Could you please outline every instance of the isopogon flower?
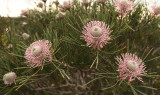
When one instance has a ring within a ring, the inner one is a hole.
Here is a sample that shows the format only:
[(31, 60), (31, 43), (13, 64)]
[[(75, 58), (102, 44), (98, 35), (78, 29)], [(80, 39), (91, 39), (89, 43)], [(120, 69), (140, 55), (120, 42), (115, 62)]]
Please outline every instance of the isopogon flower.
[(27, 49), (25, 53), (25, 57), (27, 60), (27, 62), (31, 63), (30, 66), (33, 67), (37, 67), (42, 66), (42, 63), (47, 61), (51, 61), (52, 59), (50, 48), (52, 45), (48, 40), (38, 40), (40, 41), (33, 42)]
[(26, 33), (23, 33), (22, 36), (24, 40), (25, 40), (29, 39), (30, 35)]
[(63, 9), (68, 9), (73, 6), (73, 1), (69, 0), (66, 1), (65, 0), (61, 6)]
[(125, 80), (129, 80), (129, 82), (131, 82), (136, 79), (136, 78), (142, 82), (143, 82), (141, 77), (139, 76), (146, 74), (145, 68), (146, 68), (144, 64), (141, 59), (136, 56), (136, 55), (128, 53), (124, 54), (123, 53), (121, 57), (117, 57), (116, 59), (118, 63), (117, 62), (118, 66), (119, 66), (117, 71), (119, 72), (120, 76), (121, 79), (123, 80), (127, 79)]
[(132, 1), (128, 0), (116, 0), (115, 4), (117, 12), (123, 14), (121, 15), (126, 15), (128, 13), (133, 9), (134, 3)]
[(67, 15), (66, 14), (65, 12), (60, 12), (56, 15), (56, 19), (63, 18)]
[(152, 7), (151, 5), (151, 10), (152, 8), (151, 13), (154, 17), (154, 15), (160, 15), (160, 5), (158, 6), (153, 5)]
[(10, 73), (6, 73), (3, 77), (4, 84), (12, 84), (16, 79), (16, 74), (13, 72), (8, 72)]
[(88, 23), (87, 26), (84, 27), (82, 32), (83, 34), (82, 38), (84, 38), (87, 43), (87, 45), (94, 48), (94, 49), (98, 48), (96, 49), (103, 48), (107, 43), (108, 45), (108, 41), (111, 39), (110, 35), (112, 31), (110, 30), (109, 25), (107, 28), (107, 26), (104, 22), (98, 21), (92, 21)]

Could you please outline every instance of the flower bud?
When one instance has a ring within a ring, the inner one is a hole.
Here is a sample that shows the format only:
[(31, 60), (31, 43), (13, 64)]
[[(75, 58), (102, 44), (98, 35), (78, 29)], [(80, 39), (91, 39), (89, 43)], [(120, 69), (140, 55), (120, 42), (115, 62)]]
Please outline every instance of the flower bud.
[(4, 85), (5, 84), (11, 84), (15, 81), (16, 77), (16, 74), (14, 72), (10, 72), (6, 74), (3, 76)]

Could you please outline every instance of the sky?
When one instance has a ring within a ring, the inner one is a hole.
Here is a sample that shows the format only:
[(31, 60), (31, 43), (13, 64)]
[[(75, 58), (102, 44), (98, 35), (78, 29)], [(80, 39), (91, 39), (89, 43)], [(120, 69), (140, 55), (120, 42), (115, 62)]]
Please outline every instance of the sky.
[[(12, 17), (16, 17), (20, 16), (20, 15), (22, 11), (22, 10), (33, 9), (36, 7), (37, 3), (41, 1), (42, 0), (0, 0), (0, 16), (9, 17), (7, 16)], [(158, 1), (160, 1), (160, 0), (140, 0), (141, 1), (147, 1), (149, 5), (153, 4), (155, 3), (156, 5)], [(47, 1), (46, 5), (48, 6), (51, 1), (56, 1), (54, 0), (47, 0)], [(64, 0), (60, 0), (58, 1), (62, 4)]]

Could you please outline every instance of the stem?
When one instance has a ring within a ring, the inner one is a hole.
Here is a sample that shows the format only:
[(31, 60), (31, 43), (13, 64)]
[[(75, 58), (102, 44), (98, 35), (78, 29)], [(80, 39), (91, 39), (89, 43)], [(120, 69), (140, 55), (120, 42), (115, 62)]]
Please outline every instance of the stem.
[(32, 75), (30, 76), (25, 80), (24, 81), (16, 90), (17, 90), (23, 86), (28, 80), (36, 74), (42, 69), (40, 68), (39, 70)]
[(97, 53), (96, 60), (97, 58), (96, 66), (96, 70), (98, 66), (98, 60), (99, 62), (98, 58), (99, 52), (97, 49)]
[(62, 62), (60, 62), (57, 60), (53, 60), (51, 61), (59, 64), (65, 67), (67, 67), (71, 69), (75, 68), (74, 67), (67, 65)]
[(96, 61), (96, 70), (98, 66), (98, 60), (99, 62), (98, 57), (99, 53), (98, 49), (96, 53), (96, 58), (95, 59), (90, 67), (91, 69), (95, 63)]

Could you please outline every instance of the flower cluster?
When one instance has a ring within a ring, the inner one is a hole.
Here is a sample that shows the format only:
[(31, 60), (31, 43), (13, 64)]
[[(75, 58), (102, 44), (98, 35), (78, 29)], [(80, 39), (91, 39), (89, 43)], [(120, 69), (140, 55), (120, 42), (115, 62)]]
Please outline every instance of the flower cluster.
[(134, 4), (132, 1), (128, 0), (117, 0), (115, 3), (116, 8), (117, 12), (123, 15), (125, 15), (130, 12), (133, 8)]
[(117, 62), (118, 66), (119, 66), (117, 71), (119, 72), (120, 76), (121, 79), (125, 80), (125, 79), (130, 81), (131, 82), (137, 78), (139, 80), (143, 82), (141, 77), (139, 76), (146, 74), (145, 67), (145, 66), (141, 59), (136, 56), (136, 55), (128, 53), (124, 54), (123, 53), (121, 57), (117, 57), (116, 59), (118, 63)]
[(34, 67), (36, 67), (41, 66), (43, 62), (49, 61), (53, 60), (52, 59), (50, 48), (52, 45), (48, 40), (41, 40), (37, 41), (31, 44), (30, 47), (28, 47), (25, 53), (25, 58), (28, 60), (26, 61), (32, 64), (29, 66)]
[(108, 41), (111, 39), (110, 35), (112, 31), (110, 30), (109, 25), (107, 28), (107, 26), (104, 22), (98, 21), (92, 21), (88, 23), (87, 26), (84, 27), (82, 32), (83, 34), (83, 36), (82, 36), (85, 40), (86, 41), (88, 46), (93, 47), (94, 49), (98, 48), (96, 49), (103, 48), (107, 43), (108, 45)]
[(151, 7), (152, 9), (151, 13), (154, 17), (154, 15), (160, 15), (160, 6), (153, 6)]
[(14, 72), (10, 72), (6, 74), (3, 76), (4, 85), (5, 84), (12, 84), (16, 79), (16, 74)]

